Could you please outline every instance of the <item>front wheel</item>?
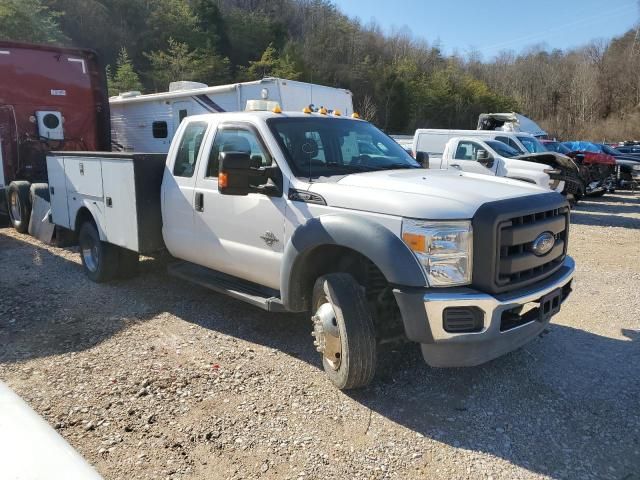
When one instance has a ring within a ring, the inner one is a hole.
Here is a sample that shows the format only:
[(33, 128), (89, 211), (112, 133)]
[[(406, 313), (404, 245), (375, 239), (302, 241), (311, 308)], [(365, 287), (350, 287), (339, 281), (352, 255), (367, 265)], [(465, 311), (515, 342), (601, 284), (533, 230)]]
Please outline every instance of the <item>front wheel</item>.
[(114, 279), (118, 271), (119, 261), (119, 253), (117, 247), (106, 242), (101, 241), (96, 227), (93, 222), (86, 222), (81, 226), (78, 237), (78, 240), (83, 268), (87, 276), (93, 281), (99, 283), (106, 282)]
[(313, 332), (316, 348), (322, 355), (323, 367), (330, 380), (340, 389), (352, 389), (368, 385), (374, 377), (377, 358), (375, 329), (363, 290), (351, 275), (344, 273), (332, 273), (321, 277), (316, 281), (313, 291)]

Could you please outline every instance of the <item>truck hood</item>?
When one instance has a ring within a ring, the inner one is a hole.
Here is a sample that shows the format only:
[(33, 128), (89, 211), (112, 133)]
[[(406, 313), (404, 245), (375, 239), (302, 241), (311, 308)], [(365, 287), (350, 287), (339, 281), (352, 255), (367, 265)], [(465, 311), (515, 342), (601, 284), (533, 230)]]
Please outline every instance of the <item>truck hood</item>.
[(560, 168), (569, 172), (577, 173), (579, 170), (577, 166), (571, 158), (565, 155), (555, 152), (542, 152), (538, 153), (533, 153), (521, 155), (515, 158), (526, 161), (538, 163), (549, 166), (553, 168)]
[(533, 172), (537, 172), (544, 173), (544, 170), (550, 168), (549, 164), (544, 164), (533, 161), (523, 159), (520, 157), (517, 157), (508, 159), (509, 165), (509, 169), (514, 169), (527, 170)]
[(311, 184), (309, 190), (322, 196), (329, 206), (406, 217), (428, 219), (471, 219), (478, 208), (485, 203), (499, 200), (543, 193), (550, 190), (515, 180), (478, 174), (446, 170), (408, 169), (372, 172), (348, 175), (336, 182), (320, 182)]

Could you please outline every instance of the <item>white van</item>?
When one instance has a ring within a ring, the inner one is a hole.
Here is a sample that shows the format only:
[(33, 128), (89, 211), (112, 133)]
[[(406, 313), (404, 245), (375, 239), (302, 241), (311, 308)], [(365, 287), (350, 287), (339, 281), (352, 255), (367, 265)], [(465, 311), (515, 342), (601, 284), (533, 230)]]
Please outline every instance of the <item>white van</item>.
[(430, 159), (430, 168), (438, 168), (444, 151), (445, 146), (450, 139), (456, 137), (474, 137), (484, 139), (491, 139), (500, 141), (515, 149), (523, 154), (534, 153), (547, 153), (548, 151), (540, 141), (531, 134), (522, 132), (517, 133), (500, 131), (472, 130), (430, 129), (418, 129), (415, 133), (413, 143), (413, 152), (423, 152), (428, 154)]

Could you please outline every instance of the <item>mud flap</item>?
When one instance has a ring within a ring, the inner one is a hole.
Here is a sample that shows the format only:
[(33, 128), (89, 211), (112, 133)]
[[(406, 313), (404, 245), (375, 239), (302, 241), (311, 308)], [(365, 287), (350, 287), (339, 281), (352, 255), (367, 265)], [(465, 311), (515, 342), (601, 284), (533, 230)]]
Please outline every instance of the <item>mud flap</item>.
[(29, 223), (28, 231), (30, 235), (45, 243), (50, 244), (52, 243), (53, 235), (55, 229), (55, 225), (49, 221), (50, 213), (50, 203), (39, 195), (34, 195), (33, 197), (32, 212)]

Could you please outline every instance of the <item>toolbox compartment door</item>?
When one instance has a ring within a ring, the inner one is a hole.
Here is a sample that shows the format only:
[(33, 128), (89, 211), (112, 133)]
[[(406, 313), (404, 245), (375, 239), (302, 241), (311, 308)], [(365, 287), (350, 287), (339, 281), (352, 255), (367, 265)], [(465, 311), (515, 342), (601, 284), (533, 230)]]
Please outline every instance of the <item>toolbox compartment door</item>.
[(135, 251), (139, 250), (136, 192), (133, 160), (121, 158), (102, 158), (102, 187), (104, 191), (104, 230), (107, 242)]
[(103, 195), (101, 165), (101, 158), (66, 156), (64, 164), (67, 177), (68, 187), (69, 193), (76, 193), (82, 196), (89, 197), (98, 200), (102, 200)]

